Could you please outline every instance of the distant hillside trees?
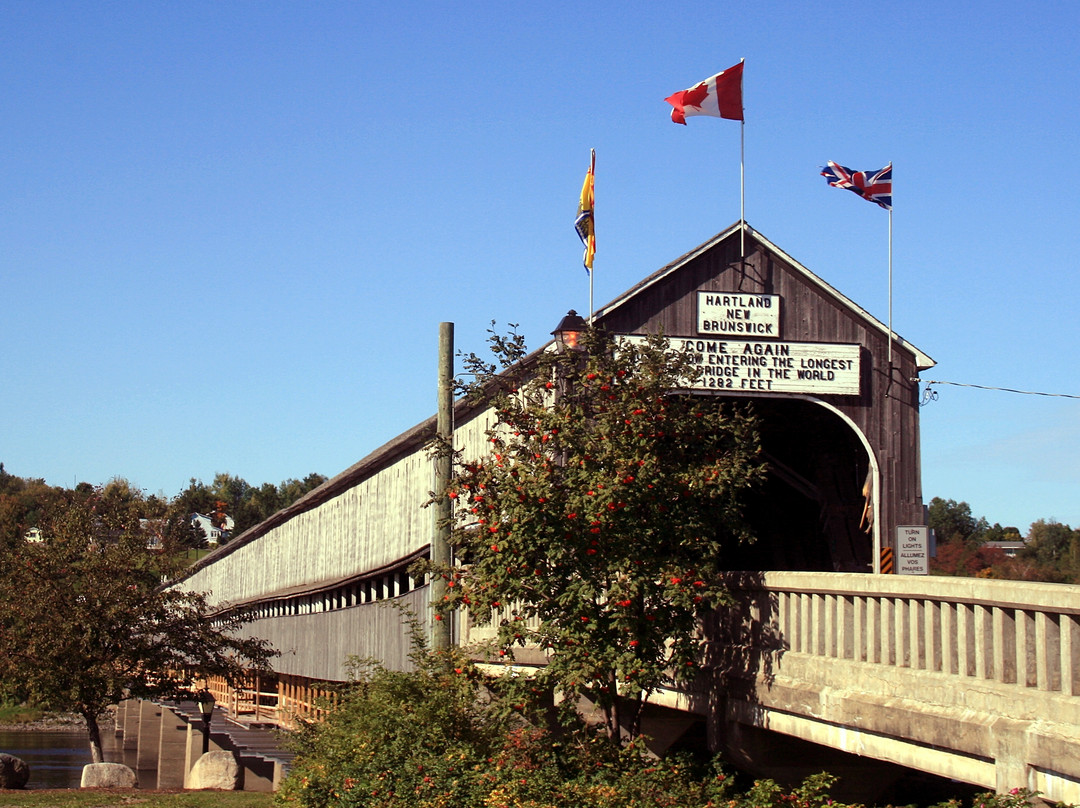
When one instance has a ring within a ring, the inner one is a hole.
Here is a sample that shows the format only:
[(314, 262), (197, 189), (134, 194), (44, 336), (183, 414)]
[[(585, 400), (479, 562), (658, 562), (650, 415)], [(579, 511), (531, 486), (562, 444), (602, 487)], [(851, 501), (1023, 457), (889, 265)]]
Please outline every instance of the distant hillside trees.
[(88, 483), (80, 483), (71, 489), (48, 485), (43, 479), (19, 477), (8, 472), (0, 462), (0, 550), (13, 548), (33, 531), (40, 533), (51, 520), (59, 507), (97, 497), (126, 510), (137, 518), (146, 520), (156, 542), (160, 547), (193, 548), (205, 545), (205, 535), (191, 525), (191, 515), (197, 513), (208, 515), (220, 526), (227, 514), (233, 521), (232, 536), (238, 535), (296, 501), (327, 480), (323, 474), (311, 473), (301, 479), (289, 478), (278, 484), (266, 483), (256, 486), (239, 477), (226, 473), (217, 473), (209, 485), (193, 477), (186, 488), (170, 499), (155, 495), (146, 495), (124, 477), (115, 477), (99, 489)]
[[(929, 526), (934, 529), (937, 539), (937, 557), (931, 560), (931, 573), (942, 575), (967, 576), (1065, 583), (1080, 583), (1080, 531), (1054, 520), (1038, 520), (1032, 524), (1025, 539), (1016, 527), (1004, 527), (999, 524), (989, 525), (985, 518), (973, 516), (969, 503), (935, 498), (928, 504)], [(1023, 540), (1027, 543), (1012, 557), (989, 542)]]
[(989, 527), (986, 518), (975, 518), (968, 503), (934, 497), (928, 506), (929, 524), (935, 531), (939, 544), (944, 543), (975, 541), (980, 541)]
[(11, 548), (21, 541), (28, 531), (42, 524), (62, 496), (62, 489), (53, 488), (40, 479), (21, 478), (8, 473), (0, 462), (0, 550)]
[(301, 479), (286, 479), (279, 484), (265, 483), (259, 486), (250, 485), (245, 479), (225, 473), (217, 473), (210, 486), (192, 477), (189, 486), (174, 499), (173, 506), (178, 512), (189, 514), (200, 513), (211, 516), (216, 526), (221, 528), (224, 515), (230, 516), (233, 520), (232, 536), (238, 535), (291, 504), (327, 480), (324, 475), (312, 473)]

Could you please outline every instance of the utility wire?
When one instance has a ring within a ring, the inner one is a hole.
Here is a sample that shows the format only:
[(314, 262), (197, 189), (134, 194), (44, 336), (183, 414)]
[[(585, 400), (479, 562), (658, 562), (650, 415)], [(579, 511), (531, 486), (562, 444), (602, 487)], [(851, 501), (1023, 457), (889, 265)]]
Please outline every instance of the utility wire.
[[(1018, 394), (1075, 399), (1080, 399), (1080, 395), (1027, 391), (1014, 389), (938, 380), (921, 380), (925, 385), (922, 404), (938, 398), (937, 392), (932, 389), (932, 385), (948, 385), (1002, 392), (1008, 392)], [(921, 381), (916, 378), (912, 381)]]

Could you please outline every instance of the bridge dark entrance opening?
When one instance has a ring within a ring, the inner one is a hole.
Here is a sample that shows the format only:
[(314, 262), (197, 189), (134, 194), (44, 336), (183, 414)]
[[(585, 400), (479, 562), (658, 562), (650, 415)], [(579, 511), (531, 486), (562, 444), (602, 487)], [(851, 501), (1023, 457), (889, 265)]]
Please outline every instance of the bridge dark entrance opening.
[(760, 419), (762, 449), (768, 470), (766, 482), (749, 496), (746, 517), (757, 540), (754, 544), (734, 550), (727, 564), (733, 570), (765, 571), (774, 570), (873, 572), (873, 541), (868, 519), (863, 518), (867, 500), (864, 491), (870, 466), (866, 449), (852, 427), (832, 411), (810, 400), (764, 398), (753, 400), (752, 407)]

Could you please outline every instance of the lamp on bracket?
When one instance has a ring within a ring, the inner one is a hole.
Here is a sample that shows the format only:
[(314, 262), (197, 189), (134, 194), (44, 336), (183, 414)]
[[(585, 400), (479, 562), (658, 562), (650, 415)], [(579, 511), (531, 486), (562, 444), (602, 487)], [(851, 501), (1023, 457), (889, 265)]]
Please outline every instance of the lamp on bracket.
[(197, 695), (196, 700), (197, 705), (203, 724), (203, 755), (209, 751), (210, 727), (212, 717), (216, 703), (215, 697), (207, 690), (203, 690)]
[(571, 308), (562, 319), (552, 334), (560, 352), (568, 350), (582, 350), (582, 346), (578, 345), (584, 332), (589, 328), (588, 323)]

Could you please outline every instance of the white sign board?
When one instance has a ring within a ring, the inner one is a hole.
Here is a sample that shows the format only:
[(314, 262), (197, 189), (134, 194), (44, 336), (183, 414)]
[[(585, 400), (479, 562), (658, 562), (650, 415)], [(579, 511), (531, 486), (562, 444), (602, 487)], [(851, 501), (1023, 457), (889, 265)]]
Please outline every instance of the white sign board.
[(672, 338), (671, 347), (691, 352), (702, 372), (694, 389), (847, 395), (858, 395), (860, 391), (860, 345), (845, 344), (778, 342)]
[(778, 339), (780, 335), (780, 295), (773, 295), (698, 291), (697, 328), (699, 334), (714, 336), (752, 337)]
[(929, 528), (925, 526), (896, 526), (896, 573), (902, 575), (926, 575), (930, 572), (928, 566), (929, 548)]

